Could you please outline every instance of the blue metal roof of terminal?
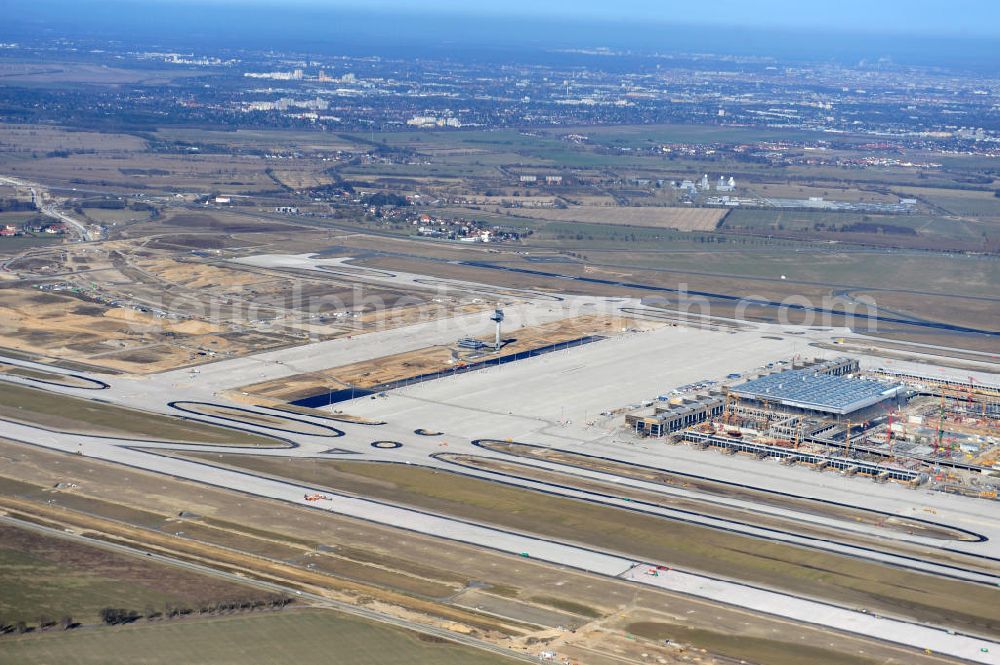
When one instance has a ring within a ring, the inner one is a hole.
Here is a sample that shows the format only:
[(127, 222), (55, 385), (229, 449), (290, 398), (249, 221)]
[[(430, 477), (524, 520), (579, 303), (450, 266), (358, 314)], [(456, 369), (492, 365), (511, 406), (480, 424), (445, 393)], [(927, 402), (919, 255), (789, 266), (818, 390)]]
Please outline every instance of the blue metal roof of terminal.
[(777, 402), (789, 406), (844, 415), (872, 405), (895, 396), (904, 389), (902, 385), (816, 373), (808, 369), (779, 372), (763, 376), (731, 388), (731, 392), (740, 396), (761, 401)]

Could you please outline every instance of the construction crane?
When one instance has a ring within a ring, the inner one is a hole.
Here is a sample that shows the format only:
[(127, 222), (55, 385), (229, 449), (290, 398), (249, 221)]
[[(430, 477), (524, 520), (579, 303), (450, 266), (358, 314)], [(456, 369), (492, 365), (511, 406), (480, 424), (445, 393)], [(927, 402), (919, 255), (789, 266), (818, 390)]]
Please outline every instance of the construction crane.
[(890, 455), (892, 454), (892, 446), (893, 442), (892, 438), (893, 432), (892, 428), (894, 412), (890, 410), (888, 413), (887, 432), (887, 437), (886, 441)]
[(945, 409), (945, 398), (942, 393), (940, 401), (939, 418), (936, 438), (934, 445), (934, 456), (938, 455), (942, 445), (944, 427)]

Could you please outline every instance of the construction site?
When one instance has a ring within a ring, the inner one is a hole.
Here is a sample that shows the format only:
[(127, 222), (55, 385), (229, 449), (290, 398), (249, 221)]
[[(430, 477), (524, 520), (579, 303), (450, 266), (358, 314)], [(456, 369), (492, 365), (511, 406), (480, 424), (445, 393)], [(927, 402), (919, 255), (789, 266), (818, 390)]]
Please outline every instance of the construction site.
[(505, 318), (503, 309), (497, 307), (488, 319), (495, 324), (494, 335), (487, 339), (466, 336), (453, 341), (373, 358), (243, 386), (236, 392), (251, 395), (258, 401), (262, 399), (304, 407), (315, 408), (352, 400), (361, 397), (385, 395), (388, 391), (432, 380), (490, 368), (605, 339), (625, 327), (638, 325), (635, 320), (622, 317), (588, 314), (530, 326), (520, 325), (504, 334), (502, 324)]
[(733, 454), (742, 454), (868, 478), (995, 500), (1000, 486), (1000, 386), (985, 384), (974, 379), (946, 378), (880, 367), (863, 369), (857, 360), (845, 357), (828, 360), (792, 360), (775, 363), (754, 376), (729, 375), (729, 381), (700, 390), (692, 385), (659, 397), (654, 404), (625, 415), (626, 428), (640, 437), (658, 437)]

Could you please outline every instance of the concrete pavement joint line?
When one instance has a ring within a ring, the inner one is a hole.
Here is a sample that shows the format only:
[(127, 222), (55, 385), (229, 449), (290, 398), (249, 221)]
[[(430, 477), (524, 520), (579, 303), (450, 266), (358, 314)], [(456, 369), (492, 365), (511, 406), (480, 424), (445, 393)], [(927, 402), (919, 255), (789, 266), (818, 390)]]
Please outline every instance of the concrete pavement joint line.
[[(504, 444), (511, 443), (540, 450), (547, 450), (630, 466), (651, 471), (657, 471), (719, 484), (732, 486), (799, 500), (810, 501), (832, 505), (837, 507), (869, 512), (887, 517), (902, 517), (902, 516), (870, 508), (863, 508), (829, 500), (810, 497), (744, 484), (721, 480), (660, 467), (650, 466), (614, 458), (520, 442), (509, 442), (496, 439), (475, 439), (470, 444), (488, 451), (510, 456), (515, 459), (537, 459), (492, 449), (487, 444), (491, 443)], [(905, 519), (963, 533), (974, 538), (974, 542), (986, 542), (990, 540), (985, 536), (962, 528), (917, 517), (906, 516)], [(542, 460), (554, 465), (586, 470), (591, 469), (566, 462), (557, 462), (549, 460)], [(600, 471), (610, 476), (630, 478), (610, 471)], [(993, 560), (1000, 561), (1000, 558), (984, 557)]]
[(0, 515), (0, 522), (52, 536), (83, 543), (98, 548), (121, 553), (144, 560), (151, 560), (174, 567), (238, 583), (305, 599), (338, 611), (381, 623), (386, 623), (417, 632), (435, 636), (476, 648), (528, 662), (537, 663), (536, 658), (476, 639), (463, 634), (422, 624), (329, 598), (280, 584), (238, 575), (215, 569), (209, 566), (177, 559), (162, 554), (142, 551), (122, 544), (89, 539), (84, 536), (29, 522), (24, 522), (5, 515)]
[[(868, 547), (840, 542), (820, 537), (802, 535), (769, 527), (757, 526), (735, 520), (717, 517), (684, 509), (673, 508), (638, 499), (628, 499), (624, 506), (620, 497), (595, 491), (581, 489), (568, 485), (527, 478), (498, 471), (485, 471), (485, 473), (521, 481), (521, 483), (512, 483), (482, 475), (451, 471), (460, 475), (512, 487), (525, 487), (551, 496), (569, 498), (589, 503), (679, 522), (762, 540), (823, 551), (837, 555), (869, 560), (877, 563), (957, 580), (989, 586), (1000, 586), (1000, 576), (987, 574), (953, 565), (929, 561), (915, 557), (883, 551)], [(965, 576), (931, 570), (932, 567), (969, 573)], [(699, 517), (707, 521), (700, 521), (677, 516), (669, 513), (677, 513)], [(532, 487), (532, 485), (567, 490), (572, 494)], [(442, 460), (460, 467), (472, 469), (476, 467), (449, 460)], [(756, 532), (767, 532), (784, 536), (779, 538)], [(663, 511), (644, 510), (635, 506), (645, 506)], [(852, 553), (848, 550), (856, 550), (876, 556)], [(439, 453), (431, 456), (439, 459)], [(727, 524), (738, 526), (721, 526)]]

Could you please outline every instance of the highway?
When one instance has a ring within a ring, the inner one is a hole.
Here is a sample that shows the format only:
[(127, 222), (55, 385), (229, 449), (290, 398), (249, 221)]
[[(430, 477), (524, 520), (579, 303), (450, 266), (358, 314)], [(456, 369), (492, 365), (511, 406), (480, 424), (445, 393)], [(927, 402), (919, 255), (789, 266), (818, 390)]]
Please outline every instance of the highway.
[(46, 190), (38, 184), (7, 176), (0, 176), (0, 183), (18, 187), (30, 189), (39, 211), (44, 215), (66, 224), (73, 229), (78, 237), (86, 242), (100, 239), (98, 234), (93, 233), (84, 225), (61, 211), (53, 204), (44, 204), (43, 201)]

